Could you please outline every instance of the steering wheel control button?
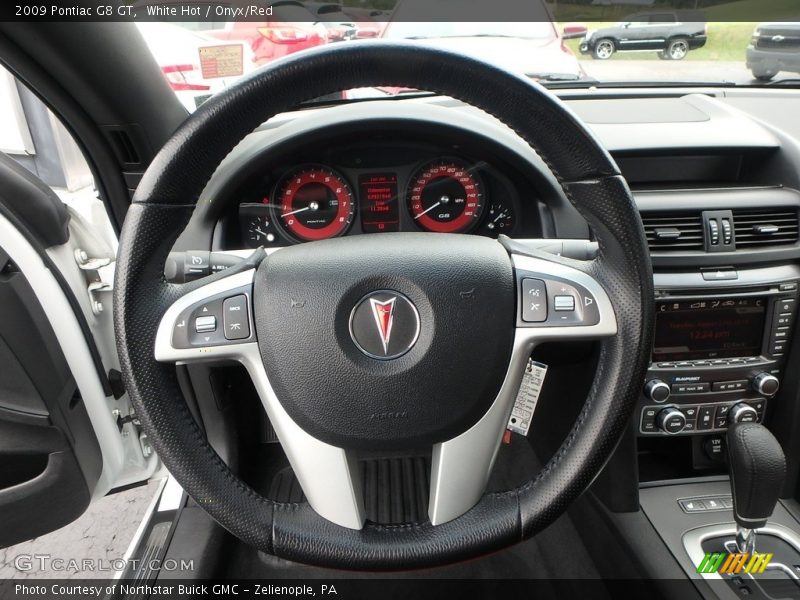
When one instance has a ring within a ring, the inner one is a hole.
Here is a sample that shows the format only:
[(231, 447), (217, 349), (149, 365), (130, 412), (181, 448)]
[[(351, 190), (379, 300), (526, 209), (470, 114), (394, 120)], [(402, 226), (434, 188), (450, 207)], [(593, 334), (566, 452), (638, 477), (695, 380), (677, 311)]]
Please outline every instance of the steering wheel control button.
[(225, 338), (229, 340), (238, 340), (250, 338), (249, 315), (247, 297), (243, 294), (225, 299), (223, 305), (223, 321)]
[[(173, 324), (171, 346), (176, 349), (200, 348), (216, 346), (249, 340), (253, 337), (250, 322), (248, 295), (252, 293), (252, 286), (238, 287), (226, 292), (209, 296), (200, 302), (194, 303), (182, 311)], [(230, 311), (230, 307), (237, 307)]]
[(537, 323), (546, 321), (548, 313), (547, 308), (547, 290), (544, 281), (539, 279), (527, 278), (523, 278), (521, 290), (522, 320), (531, 323)]
[(212, 332), (216, 330), (217, 325), (216, 321), (216, 317), (212, 316), (200, 316), (195, 319), (195, 332), (200, 333)]
[(518, 326), (534, 327), (583, 326), (597, 325), (600, 321), (600, 315), (596, 299), (588, 290), (581, 285), (551, 276), (542, 276), (538, 273), (527, 271), (518, 271), (517, 278), (520, 294), (520, 304)]
[(575, 310), (575, 297), (570, 295), (559, 295), (554, 297), (554, 308), (556, 312), (570, 311), (570, 312)]
[(369, 293), (359, 301), (351, 312), (349, 327), (351, 337), (356, 346), (369, 357), (380, 360), (389, 360), (397, 358), (410, 351), (419, 337), (420, 329), (420, 318), (415, 305), (403, 294), (388, 289)]

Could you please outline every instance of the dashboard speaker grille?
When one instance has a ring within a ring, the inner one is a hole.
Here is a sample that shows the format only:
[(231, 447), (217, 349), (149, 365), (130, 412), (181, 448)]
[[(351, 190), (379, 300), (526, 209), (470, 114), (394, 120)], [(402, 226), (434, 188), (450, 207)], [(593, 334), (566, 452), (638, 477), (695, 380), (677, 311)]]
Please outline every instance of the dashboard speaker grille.
[(775, 208), (771, 209), (742, 209), (733, 211), (733, 217), (735, 233), (735, 240), (737, 248), (747, 248), (764, 247), (794, 244), (798, 242), (798, 215), (797, 210), (790, 208)]
[(700, 251), (704, 250), (704, 237), (702, 219), (700, 212), (654, 212), (641, 215), (650, 252), (659, 252)]

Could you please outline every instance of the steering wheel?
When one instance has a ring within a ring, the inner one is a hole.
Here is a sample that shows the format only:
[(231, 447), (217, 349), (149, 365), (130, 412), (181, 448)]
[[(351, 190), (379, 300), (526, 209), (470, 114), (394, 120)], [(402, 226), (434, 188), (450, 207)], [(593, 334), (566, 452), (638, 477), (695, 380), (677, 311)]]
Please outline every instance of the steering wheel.
[[(571, 111), (540, 85), (472, 58), (416, 45), (373, 42), (333, 45), (274, 62), (204, 103), (178, 130), (153, 161), (137, 189), (121, 235), (115, 285), (115, 325), (123, 378), (141, 424), (165, 465), (192, 498), (233, 535), (260, 550), (293, 561), (331, 567), (373, 569), (426, 567), (474, 557), (527, 539), (556, 519), (599, 473), (628, 425), (645, 372), (653, 313), (652, 275), (643, 229), (628, 187), (614, 162)], [(385, 85), (422, 89), (457, 98), (498, 118), (537, 151), (558, 179), (567, 197), (588, 221), (600, 246), (595, 260), (577, 261), (525, 249), (511, 241), (454, 234), (394, 233), (331, 239), (285, 248), (268, 256), (261, 250), (236, 267), (192, 283), (168, 284), (163, 275), (165, 260), (211, 174), (231, 149), (262, 122), (307, 100), (345, 89)], [(216, 454), (190, 412), (178, 384), (174, 363), (235, 359), (246, 367), (308, 502), (276, 503), (251, 489)], [(599, 361), (591, 391), (568, 437), (542, 471), (516, 490), (487, 494), (487, 482), (531, 352), (541, 341), (600, 340)], [(366, 521), (357, 456), (362, 451), (421, 449), (433, 449), (428, 521), (384, 526)]]

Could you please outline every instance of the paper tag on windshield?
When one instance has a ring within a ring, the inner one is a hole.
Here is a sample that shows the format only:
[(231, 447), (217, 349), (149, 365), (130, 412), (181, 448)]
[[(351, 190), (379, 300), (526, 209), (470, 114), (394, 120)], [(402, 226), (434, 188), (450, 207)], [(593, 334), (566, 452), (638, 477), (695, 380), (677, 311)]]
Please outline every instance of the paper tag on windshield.
[(231, 44), (229, 45), (218, 45), (199, 48), (199, 54), (202, 77), (206, 79), (220, 78), (241, 76), (243, 73), (243, 46), (240, 44)]
[(544, 364), (529, 360), (513, 409), (507, 425), (507, 429), (525, 436), (529, 430), (535, 409), (544, 381), (548, 367)]

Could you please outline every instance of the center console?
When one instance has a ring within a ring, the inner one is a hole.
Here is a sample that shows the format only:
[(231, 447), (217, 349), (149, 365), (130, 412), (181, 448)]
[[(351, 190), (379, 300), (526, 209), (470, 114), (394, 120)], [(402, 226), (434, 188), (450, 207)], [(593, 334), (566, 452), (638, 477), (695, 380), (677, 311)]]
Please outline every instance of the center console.
[(690, 273), (656, 273), (656, 320), (651, 362), (637, 412), (638, 435), (643, 437), (703, 435), (724, 432), (732, 422), (762, 422), (770, 403), (779, 390), (797, 311), (800, 270), (792, 265), (762, 269), (737, 270), (728, 268)]

